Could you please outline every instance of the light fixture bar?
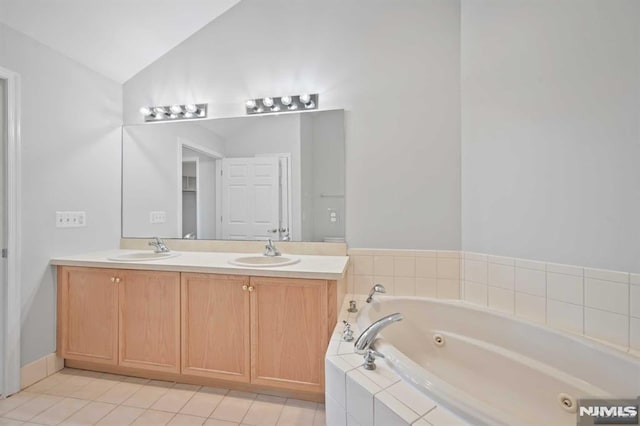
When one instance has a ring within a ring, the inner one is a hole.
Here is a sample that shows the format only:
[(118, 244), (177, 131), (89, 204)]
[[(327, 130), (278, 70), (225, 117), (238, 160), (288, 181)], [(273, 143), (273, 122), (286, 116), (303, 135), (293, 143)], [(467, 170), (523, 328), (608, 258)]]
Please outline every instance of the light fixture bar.
[(251, 115), (281, 112), (291, 112), (318, 109), (319, 99), (319, 94), (301, 94), (296, 95), (277, 97), (269, 97), (250, 99), (245, 102), (246, 115)]
[(199, 119), (207, 117), (207, 110), (208, 104), (185, 104), (183, 105), (177, 104), (161, 106), (145, 106), (140, 108), (140, 112), (144, 117), (145, 122), (176, 121), (187, 119)]

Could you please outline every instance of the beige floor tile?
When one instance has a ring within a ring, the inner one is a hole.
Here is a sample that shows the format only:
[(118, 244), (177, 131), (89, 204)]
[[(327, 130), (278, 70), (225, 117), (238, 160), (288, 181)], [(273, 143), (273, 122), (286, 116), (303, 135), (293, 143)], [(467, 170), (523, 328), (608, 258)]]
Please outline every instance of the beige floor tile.
[(70, 397), (92, 382), (96, 380), (96, 377), (80, 376), (76, 376), (68, 375), (65, 379), (63, 376), (63, 380), (57, 385), (46, 390), (45, 393), (64, 397)]
[(69, 377), (64, 377), (60, 374), (55, 374), (41, 380), (25, 389), (27, 391), (37, 393), (42, 393), (62, 383), (63, 381), (68, 380)]
[(145, 378), (135, 377), (127, 377), (122, 381), (130, 383), (134, 383), (144, 385), (150, 382), (150, 380)]
[(174, 417), (174, 413), (165, 412), (153, 410), (145, 410), (131, 425), (142, 426), (160, 426), (165, 425)]
[(24, 421), (30, 420), (49, 408), (64, 399), (61, 397), (43, 394), (41, 394), (33, 398), (11, 411), (4, 414), (4, 417)]
[(197, 391), (193, 396), (180, 411), (181, 414), (185, 414), (202, 417), (209, 417), (213, 411), (227, 394), (228, 390), (226, 389), (208, 387), (204, 387)]
[(131, 383), (124, 382), (120, 382), (95, 399), (96, 401), (109, 403), (116, 404), (120, 404), (126, 400), (143, 387), (142, 385)]
[(207, 419), (203, 417), (194, 416), (183, 414), (176, 414), (168, 424), (169, 425), (184, 426), (199, 425), (203, 425)]
[(186, 404), (201, 386), (186, 385), (184, 384), (176, 384), (173, 388), (169, 389), (162, 397), (151, 406), (152, 409), (162, 411), (178, 413)]
[(55, 425), (63, 421), (88, 404), (90, 402), (85, 400), (72, 398), (64, 398), (64, 399), (32, 419), (31, 420), (32, 422), (45, 425)]
[(96, 423), (116, 407), (116, 405), (102, 402), (91, 402), (85, 406), (63, 422), (60, 424), (67, 425), (92, 425)]
[(256, 399), (250, 407), (246, 415), (242, 420), (243, 424), (255, 426), (275, 426), (282, 411), (286, 400), (285, 398), (263, 395), (258, 395)]
[(318, 404), (313, 402), (288, 399), (283, 409), (277, 424), (279, 426), (289, 426), (312, 425), (317, 407)]
[(120, 426), (129, 425), (135, 421), (145, 410), (136, 407), (118, 406), (110, 412), (97, 423), (97, 425), (104, 426)]
[[(169, 389), (170, 383), (166, 382), (157, 382), (160, 384), (155, 384), (151, 383), (144, 386), (121, 404), (141, 408), (149, 408), (163, 396)], [(164, 384), (168, 384), (168, 386), (162, 385)]]
[(119, 382), (99, 378), (95, 379), (84, 386), (73, 392), (67, 396), (74, 398), (89, 400), (94, 400), (118, 384)]
[(203, 424), (206, 426), (240, 426), (240, 424), (238, 423), (221, 420), (215, 419), (214, 418), (210, 418)]
[(230, 391), (223, 399), (216, 408), (211, 416), (216, 419), (234, 422), (239, 422), (243, 419), (257, 395), (255, 393), (251, 393), (235, 391)]
[(15, 420), (6, 418), (0, 418), (0, 426), (20, 426), (24, 424), (22, 421)]
[(27, 402), (39, 394), (24, 391), (13, 395), (5, 399), (0, 400), (0, 415), (4, 415), (6, 413), (15, 409), (21, 405)]

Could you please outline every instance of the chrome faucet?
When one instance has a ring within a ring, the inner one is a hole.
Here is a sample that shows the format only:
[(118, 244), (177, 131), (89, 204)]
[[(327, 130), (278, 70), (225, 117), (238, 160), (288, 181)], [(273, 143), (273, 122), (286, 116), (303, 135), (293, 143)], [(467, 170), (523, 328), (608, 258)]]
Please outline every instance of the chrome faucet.
[(272, 257), (281, 255), (281, 252), (276, 248), (271, 239), (269, 237), (268, 242), (265, 246), (265, 250), (264, 255)]
[(150, 241), (147, 245), (155, 247), (154, 252), (157, 253), (166, 253), (170, 252), (170, 250), (165, 244), (162, 240), (157, 237), (153, 237), (152, 241)]
[(376, 293), (386, 293), (386, 291), (385, 287), (381, 284), (375, 284), (370, 291), (368, 296), (366, 300), (366, 303), (370, 303), (373, 299), (373, 295)]
[(393, 323), (400, 321), (404, 319), (404, 315), (400, 313), (395, 313), (384, 317), (376, 321), (367, 327), (356, 340), (354, 344), (354, 349), (357, 354), (365, 355), (364, 369), (373, 370), (376, 368), (375, 361), (375, 356), (384, 358), (384, 355), (374, 349), (373, 346), (380, 331)]

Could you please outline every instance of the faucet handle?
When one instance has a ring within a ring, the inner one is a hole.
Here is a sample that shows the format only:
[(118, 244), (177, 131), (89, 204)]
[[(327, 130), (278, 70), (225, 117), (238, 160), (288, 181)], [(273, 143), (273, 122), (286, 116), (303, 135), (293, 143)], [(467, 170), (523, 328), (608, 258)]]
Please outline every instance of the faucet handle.
[(376, 357), (383, 358), (385, 358), (384, 354), (381, 353), (375, 350), (370, 348), (366, 352), (364, 356), (364, 363), (363, 365), (366, 370), (374, 370), (376, 369), (376, 365), (375, 363)]

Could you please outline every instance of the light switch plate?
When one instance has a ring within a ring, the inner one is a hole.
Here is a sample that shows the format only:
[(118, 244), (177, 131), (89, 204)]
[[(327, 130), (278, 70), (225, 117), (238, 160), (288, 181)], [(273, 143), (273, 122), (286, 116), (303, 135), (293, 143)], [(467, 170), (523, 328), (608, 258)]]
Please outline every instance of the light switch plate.
[(166, 221), (166, 212), (164, 211), (151, 211), (150, 214), (150, 223), (153, 224), (165, 223)]
[(86, 227), (86, 211), (56, 211), (56, 228), (82, 227)]

